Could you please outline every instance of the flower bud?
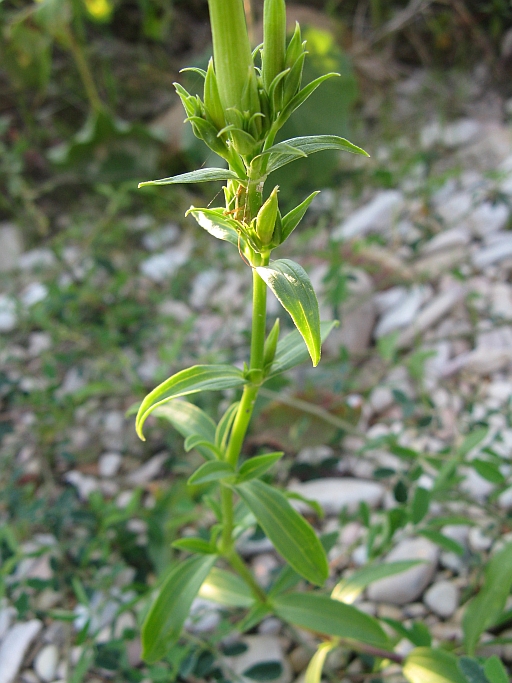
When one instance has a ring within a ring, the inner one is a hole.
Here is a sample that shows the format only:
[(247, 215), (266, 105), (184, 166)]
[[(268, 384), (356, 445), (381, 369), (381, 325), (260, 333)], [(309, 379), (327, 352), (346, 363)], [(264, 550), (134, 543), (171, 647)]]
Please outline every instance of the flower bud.
[(277, 318), (264, 344), (264, 360), (263, 365), (265, 370), (270, 370), (273, 361), (275, 356), (278, 341), (279, 337), (280, 326), (279, 322), (279, 318)]
[(204, 87), (204, 103), (206, 114), (211, 120), (218, 130), (225, 128), (225, 122), (224, 111), (220, 99), (215, 72), (213, 66), (213, 60), (210, 59), (206, 75)]
[(256, 232), (263, 246), (268, 246), (272, 241), (278, 210), (278, 201), (277, 194), (279, 189), (277, 185), (258, 212), (256, 219)]
[(274, 79), (284, 68), (286, 44), (286, 9), (284, 0), (264, 0), (263, 33), (264, 36), (262, 58), (262, 73), (263, 83), (267, 91)]

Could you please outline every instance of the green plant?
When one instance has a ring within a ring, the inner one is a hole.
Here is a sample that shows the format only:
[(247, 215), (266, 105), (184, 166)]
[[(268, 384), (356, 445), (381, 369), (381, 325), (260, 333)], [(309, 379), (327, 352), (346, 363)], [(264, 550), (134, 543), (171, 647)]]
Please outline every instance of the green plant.
[[(246, 611), (236, 630), (249, 630), (271, 612), (290, 624), (320, 633), (326, 638), (311, 661), (305, 680), (319, 682), (327, 652), (341, 645), (369, 655), (376, 675), (390, 660), (401, 664), (410, 683), (466, 683), (466, 670), (474, 668), (472, 659), (461, 664), (454, 654), (431, 648), (430, 635), (417, 628), (409, 638), (416, 647), (406, 658), (392, 651), (396, 641), (386, 634), (379, 622), (350, 604), (366, 585), (377, 578), (408, 569), (409, 562), (383, 568), (370, 567), (350, 581), (341, 581), (330, 596), (315, 590), (300, 592), (294, 590), (301, 579), (322, 588), (329, 573), (325, 547), (329, 539), (320, 540), (305, 519), (292, 507), (286, 494), (262, 480), (284, 453), (266, 453), (240, 462), (241, 451), (259, 389), (268, 380), (311, 357), (314, 367), (319, 363), (321, 343), (335, 323), (320, 323), (318, 304), (310, 280), (300, 265), (288, 259), (270, 261), (271, 252), (286, 240), (299, 223), (317, 192), (313, 193), (283, 217), (279, 211), (278, 186), (264, 199), (264, 184), (269, 174), (298, 158), (327, 149), (367, 154), (341, 137), (325, 135), (302, 137), (276, 142), (277, 134), (291, 114), (333, 73), (323, 75), (302, 88), (301, 84), (305, 50), (299, 25), (286, 45), (284, 0), (264, 0), (264, 44), (251, 53), (241, 0), (209, 0), (215, 57), (206, 70), (195, 69), (204, 79), (204, 98), (190, 95), (179, 83), (175, 85), (196, 136), (228, 163), (226, 168), (207, 168), (169, 178), (145, 182), (139, 186), (224, 181), (225, 206), (220, 208), (190, 208), (189, 213), (209, 234), (234, 246), (253, 274), (253, 314), (249, 363), (241, 369), (230, 365), (197, 365), (178, 372), (147, 395), (137, 412), (136, 429), (142, 439), (145, 420), (152, 414), (168, 420), (185, 439), (185, 451), (197, 450), (206, 460), (190, 477), (189, 484), (199, 488), (216, 519), (207, 536), (187, 537), (173, 542), (174, 548), (191, 556), (172, 565), (143, 624), (143, 657), (150, 665), (165, 657), (178, 640), (196, 594)], [(238, 537), (257, 523), (287, 563), (267, 592), (263, 590), (235, 548)], [(242, 389), (241, 398), (229, 406), (217, 424), (195, 404), (181, 399), (201, 391)], [(266, 334), (266, 287), (270, 287), (298, 329), (280, 340), (278, 319)], [(417, 501), (416, 518), (423, 517), (421, 501)], [(230, 565), (233, 572), (216, 564)]]

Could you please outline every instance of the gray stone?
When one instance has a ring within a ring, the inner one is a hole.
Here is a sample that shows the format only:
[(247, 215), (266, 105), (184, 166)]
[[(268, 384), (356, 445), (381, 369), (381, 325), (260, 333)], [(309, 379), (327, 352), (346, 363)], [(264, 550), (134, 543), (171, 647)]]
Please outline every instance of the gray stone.
[(138, 486), (148, 483), (159, 474), (164, 463), (168, 458), (169, 456), (167, 452), (163, 452), (154, 456), (143, 465), (129, 474), (127, 480), (130, 484)]
[(19, 265), (19, 258), (23, 249), (21, 234), (17, 226), (11, 223), (0, 223), (0, 272), (9, 272), (16, 269)]
[(387, 311), (380, 319), (375, 329), (374, 336), (379, 338), (395, 330), (406, 326), (412, 323), (418, 311), (428, 295), (428, 291), (424, 286), (418, 285), (414, 285), (406, 295), (392, 308)]
[(466, 228), (459, 226), (442, 232), (438, 234), (422, 246), (421, 253), (426, 254), (430, 254), (442, 250), (454, 247), (466, 246), (471, 241), (471, 236), (469, 232)]
[(1, 605), (0, 614), (0, 643), (5, 636), (12, 622), (16, 616), (16, 609), (12, 607), (7, 605), (6, 601), (2, 601)]
[(26, 307), (30, 307), (44, 300), (48, 295), (49, 290), (45, 284), (38, 282), (32, 282), (24, 288), (20, 295), (20, 302)]
[(274, 679), (274, 683), (290, 683), (292, 679), (292, 670), (289, 662), (284, 655), (281, 645), (278, 639), (270, 635), (250, 635), (242, 637), (240, 641), (247, 646), (247, 650), (240, 655), (223, 658), (222, 665), (228, 679), (234, 678), (242, 683), (252, 683), (252, 679), (246, 677), (241, 675), (246, 671), (255, 665), (265, 662), (279, 662), (282, 667), (282, 672), (280, 676)]
[(143, 246), (150, 251), (156, 251), (175, 242), (179, 236), (180, 231), (179, 226), (173, 223), (170, 223), (165, 226), (155, 231), (145, 234), (142, 239)]
[(464, 118), (453, 122), (445, 127), (442, 134), (442, 141), (446, 147), (453, 148), (459, 147), (474, 141), (478, 137), (481, 132), (482, 128), (481, 124), (477, 121), (472, 119)]
[(11, 628), (0, 647), (0, 683), (15, 683), (17, 677), (28, 649), (42, 628), (42, 622), (36, 618), (27, 622), (17, 624)]
[(207, 302), (221, 278), (221, 274), (219, 270), (215, 269), (209, 269), (201, 272), (196, 276), (192, 284), (192, 289), (189, 300), (191, 306), (196, 309), (202, 308)]
[(454, 285), (446, 291), (439, 294), (422, 309), (408, 328), (401, 333), (398, 342), (398, 347), (402, 348), (411, 344), (419, 334), (424, 332), (433, 326), (447, 314), (458, 302), (462, 300), (465, 294), (465, 289), (459, 285)]
[(98, 468), (100, 476), (108, 478), (113, 477), (118, 473), (122, 460), (122, 454), (115, 452), (109, 452), (101, 455), (98, 462)]
[(470, 548), (475, 552), (480, 552), (485, 551), (490, 549), (493, 543), (492, 539), (484, 534), (481, 528), (476, 526), (470, 528), (468, 539)]
[(10, 297), (6, 295), (0, 294), (0, 332), (11, 332), (17, 325), (18, 320), (16, 310), (16, 302)]
[(457, 587), (452, 581), (439, 581), (430, 586), (424, 596), (424, 602), (434, 613), (443, 618), (448, 618), (452, 616), (458, 607), (459, 601), (459, 592)]
[(468, 216), (466, 222), (474, 234), (479, 237), (484, 237), (504, 229), (510, 216), (508, 207), (504, 203), (496, 204), (486, 201), (476, 207)]
[(49, 683), (54, 680), (58, 664), (59, 656), (58, 649), (53, 643), (42, 648), (37, 655), (34, 661), (34, 669), (39, 678), (44, 682)]
[(332, 235), (332, 239), (337, 240), (346, 240), (357, 237), (361, 237), (372, 231), (380, 232), (384, 232), (390, 229), (397, 219), (404, 206), (404, 199), (401, 192), (394, 190), (387, 190), (379, 193), (365, 206), (356, 211), (342, 224), (333, 230)]
[(47, 248), (39, 248), (22, 253), (19, 259), (19, 265), (20, 269), (25, 271), (40, 270), (54, 266), (58, 262), (53, 251)]
[(466, 192), (458, 192), (447, 199), (443, 198), (436, 200), (436, 211), (445, 223), (450, 226), (458, 224), (469, 214), (472, 206), (472, 196)]
[[(355, 511), (361, 502), (365, 502), (372, 508), (377, 507), (382, 501), (384, 494), (384, 487), (380, 484), (375, 482), (351, 478), (322, 478), (301, 483), (296, 483), (289, 486), (289, 490), (298, 493), (308, 499), (316, 501), (324, 510), (326, 514), (337, 514), (346, 508), (351, 512)], [(300, 511), (305, 511), (309, 509), (307, 505), (300, 501), (292, 501), (293, 505)]]
[(189, 260), (193, 245), (192, 240), (186, 238), (177, 246), (151, 256), (140, 264), (140, 272), (151, 280), (158, 283), (163, 282), (171, 278), (178, 270), (182, 266)]
[(65, 481), (75, 487), (81, 500), (86, 501), (93, 492), (99, 490), (99, 484), (96, 478), (84, 474), (77, 470), (72, 470), (67, 472), (64, 477)]
[(475, 267), (481, 269), (485, 268), (495, 263), (498, 263), (508, 257), (512, 256), (512, 234), (507, 234), (503, 239), (479, 250), (473, 254), (472, 260)]
[(368, 598), (373, 601), (402, 605), (417, 600), (431, 581), (435, 571), (439, 556), (439, 550), (436, 545), (422, 537), (402, 540), (387, 556), (385, 561), (390, 562), (404, 560), (423, 560), (422, 563), (400, 574), (382, 579), (371, 584), (368, 589)]

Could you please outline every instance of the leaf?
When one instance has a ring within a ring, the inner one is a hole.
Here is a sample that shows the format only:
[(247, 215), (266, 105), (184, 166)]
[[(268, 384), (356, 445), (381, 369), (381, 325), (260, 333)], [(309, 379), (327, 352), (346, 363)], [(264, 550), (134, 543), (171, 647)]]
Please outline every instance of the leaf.
[[(273, 377), (304, 362), (308, 359), (308, 351), (303, 339), (298, 331), (295, 330), (288, 334), (279, 341), (269, 377)], [(323, 343), (332, 330), (339, 324), (337, 321), (320, 322), (321, 341)]]
[(439, 532), (431, 530), (420, 530), (418, 533), (449, 552), (452, 552), (460, 556), (464, 555), (464, 549), (462, 545), (453, 539), (446, 536)]
[(204, 448), (204, 450), (208, 451), (208, 460), (218, 459), (222, 459), (222, 454), (219, 450), (214, 444), (209, 441), (206, 441), (200, 434), (194, 434), (189, 436), (185, 439), (184, 446), (185, 451), (189, 452), (194, 449)]
[(163, 185), (189, 183), (196, 183), (216, 181), (223, 181), (232, 179), (237, 180), (238, 178), (237, 174), (228, 169), (216, 168), (204, 168), (190, 172), (162, 179), (142, 182), (138, 184), (138, 188), (154, 185)]
[(239, 404), (238, 401), (229, 406), (222, 417), (216, 429), (215, 442), (218, 448), (223, 452), (225, 451), (231, 428), (236, 416)]
[(293, 209), (282, 218), (282, 224), (281, 243), (285, 241), (297, 226), (302, 219), (314, 198), (319, 194), (319, 191), (315, 191), (308, 196), (305, 200)]
[(353, 606), (332, 599), (327, 596), (316, 593), (301, 593), (295, 592), (278, 596), (273, 599), (274, 610), (279, 618), (306, 629), (332, 636), (349, 639), (378, 647), (388, 647), (388, 638), (376, 619), (360, 611)]
[(236, 490), (249, 509), (253, 513), (261, 527), (276, 549), (294, 570), (313, 584), (322, 585), (328, 576), (329, 570), (326, 555), (320, 542), (313, 529), (299, 513), (295, 511), (286, 498), (282, 493), (258, 480), (255, 479), (235, 486)]
[(501, 484), (507, 480), (496, 464), (480, 459), (474, 459), (469, 464), (481, 477), (494, 484)]
[(195, 537), (187, 537), (189, 538), (178, 539), (171, 544), (173, 548), (194, 553), (207, 554), (211, 554), (216, 552), (216, 549), (207, 541), (201, 538)]
[(208, 390), (217, 390), (238, 387), (245, 383), (243, 374), (237, 367), (226, 365), (196, 365), (179, 372), (165, 381), (148, 394), (142, 402), (136, 417), (136, 431), (141, 439), (145, 440), (142, 430), (145, 421), (154, 409), (174, 398)]
[(284, 494), (288, 500), (296, 500), (301, 502), (305, 504), (313, 510), (314, 510), (319, 519), (323, 519), (325, 515), (324, 511), (322, 507), (318, 502), (299, 493), (294, 491), (287, 490)]
[(503, 664), (497, 655), (493, 655), (484, 663), (484, 672), (490, 683), (509, 683), (509, 677)]
[(236, 624), (237, 630), (241, 633), (254, 629), (263, 619), (271, 613), (270, 607), (266, 604), (256, 603), (251, 608), (244, 618)]
[(412, 561), (401, 561), (385, 563), (371, 566), (366, 566), (361, 569), (355, 571), (350, 577), (343, 579), (336, 585), (331, 594), (331, 598), (347, 604), (352, 604), (363, 591), (369, 585), (375, 581), (403, 572), (422, 562), (410, 560)]
[(154, 663), (163, 658), (170, 648), (178, 639), (193, 602), (201, 586), (217, 559), (216, 554), (191, 558), (175, 566), (164, 583), (144, 622), (142, 629), (142, 659), (150, 664)]
[(336, 642), (328, 641), (320, 644), (308, 665), (305, 676), (304, 683), (320, 683), (324, 664), (329, 652), (336, 648)]
[(406, 658), (402, 669), (404, 677), (411, 683), (467, 683), (466, 679), (460, 672), (457, 665), (457, 658), (453, 655), (443, 650), (421, 647), (413, 650)]
[(238, 576), (228, 571), (213, 567), (201, 586), (199, 592), (199, 596), (225, 606), (234, 607), (250, 608), (254, 603), (254, 598), (247, 584)]
[(300, 265), (287, 259), (273, 261), (269, 266), (256, 267), (256, 271), (273, 292), (284, 308), (288, 312), (306, 344), (314, 366), (319, 363), (321, 352), (321, 343), (318, 301), (308, 276)]
[(416, 524), (423, 520), (427, 513), (428, 513), (431, 495), (429, 490), (421, 487), (417, 487), (412, 501), (411, 512), (411, 521)]
[(190, 485), (199, 485), (224, 479), (235, 474), (234, 470), (231, 465), (226, 462), (216, 460), (214, 461), (206, 462), (198, 468), (194, 474), (192, 474), (187, 483)]
[(299, 91), (285, 107), (279, 116), (278, 121), (279, 127), (282, 127), (291, 114), (305, 102), (322, 83), (332, 77), (338, 77), (340, 74), (332, 72), (321, 76), (315, 79)]
[(320, 151), (329, 150), (334, 150), (345, 151), (369, 157), (369, 154), (359, 147), (351, 143), (345, 139), (334, 135), (320, 135), (316, 136), (308, 136), (292, 138), (279, 143), (268, 149), (265, 153), (270, 155), (267, 170), (267, 174), (291, 162), (300, 157), (307, 156)]
[[(215, 432), (216, 426), (212, 419), (203, 411), (198, 407), (191, 403), (184, 400), (174, 400), (155, 409), (154, 414), (169, 421), (176, 430), (185, 438), (195, 435), (201, 435), (206, 442), (213, 442), (215, 438)], [(211, 453), (210, 449), (197, 444), (195, 447), (207, 460), (211, 460)]]
[(284, 455), (284, 452), (276, 452), (254, 457), (253, 457), (243, 463), (238, 472), (237, 480), (237, 484), (262, 476), (267, 471)]
[(504, 608), (512, 586), (512, 543), (508, 543), (490, 559), (485, 569), (485, 578), (483, 586), (477, 596), (471, 600), (465, 610), (462, 622), (465, 648), (469, 655), (473, 655), (477, 644), (482, 633), (495, 622), (500, 615)]
[(229, 242), (236, 247), (244, 248), (246, 242), (240, 235), (238, 231), (238, 223), (232, 218), (225, 215), (225, 210), (221, 208), (212, 209), (196, 208), (192, 207), (186, 212), (186, 216), (190, 214), (194, 217), (198, 224), (210, 234), (218, 239)]
[(468, 683), (489, 683), (483, 669), (480, 665), (477, 660), (466, 656), (461, 656), (458, 662), (459, 669), (466, 678)]
[(460, 447), (457, 449), (457, 453), (461, 459), (466, 455), (485, 439), (489, 431), (488, 427), (483, 427), (472, 431), (469, 435), (467, 435)]
[(264, 681), (275, 680), (281, 676), (283, 669), (282, 663), (277, 660), (270, 660), (257, 663), (251, 666), (242, 672), (242, 676), (258, 681)]

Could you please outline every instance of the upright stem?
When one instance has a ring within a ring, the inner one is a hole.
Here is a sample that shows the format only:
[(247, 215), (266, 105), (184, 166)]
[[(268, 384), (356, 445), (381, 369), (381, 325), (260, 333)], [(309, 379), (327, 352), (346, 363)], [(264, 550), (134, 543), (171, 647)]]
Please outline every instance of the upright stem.
[[(263, 370), (266, 315), (266, 285), (253, 267), (253, 310), (251, 340), (250, 369), (251, 381), (245, 385), (226, 451), (226, 461), (236, 467), (243, 443), (250, 421), (258, 392)], [(223, 517), (223, 530), (221, 540), (221, 550), (224, 556), (238, 573), (244, 578), (260, 601), (265, 599), (265, 595), (254, 579), (237, 553), (234, 548), (233, 529), (234, 525), (233, 514), (233, 491), (226, 486), (221, 486), (221, 501)], [(260, 265), (268, 265), (268, 256), (261, 256)]]
[(73, 57), (88, 99), (90, 105), (94, 112), (98, 112), (103, 109), (103, 105), (94, 81), (92, 73), (88, 63), (82, 46), (75, 38), (71, 29), (66, 25), (63, 29), (63, 34), (67, 43), (67, 46)]

